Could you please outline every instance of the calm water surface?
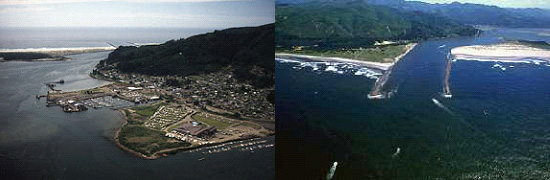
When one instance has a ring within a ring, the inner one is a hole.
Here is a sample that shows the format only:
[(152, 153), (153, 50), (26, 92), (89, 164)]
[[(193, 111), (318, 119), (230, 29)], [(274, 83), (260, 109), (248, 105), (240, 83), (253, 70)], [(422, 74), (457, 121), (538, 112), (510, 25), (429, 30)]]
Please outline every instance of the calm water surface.
[[(244, 152), (235, 150), (222, 153), (204, 155), (200, 152), (180, 152), (174, 155), (156, 160), (144, 160), (125, 152), (117, 147), (110, 140), (115, 129), (121, 125), (123, 118), (120, 113), (106, 108), (75, 113), (63, 113), (59, 107), (45, 107), (45, 99), (37, 100), (35, 94), (46, 94), (47, 88), (43, 83), (65, 79), (65, 84), (55, 87), (67, 91), (85, 89), (103, 85), (107, 82), (90, 78), (88, 74), (100, 60), (106, 58), (109, 52), (96, 53), (70, 56), (76, 60), (53, 62), (0, 62), (0, 179), (126, 179), (130, 178), (145, 179), (272, 179), (274, 175), (274, 148), (259, 149), (252, 153), (248, 151)], [(275, 138), (271, 136), (268, 141), (273, 143)], [(197, 160), (203, 157), (207, 158), (201, 162)]]

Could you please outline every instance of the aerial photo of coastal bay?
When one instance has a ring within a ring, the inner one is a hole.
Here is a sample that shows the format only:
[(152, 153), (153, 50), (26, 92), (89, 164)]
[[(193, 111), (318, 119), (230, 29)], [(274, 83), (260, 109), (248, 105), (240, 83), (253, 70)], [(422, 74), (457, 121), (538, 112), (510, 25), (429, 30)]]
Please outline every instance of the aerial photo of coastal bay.
[(214, 1), (176, 0), (124, 0), (120, 1), (88, 0), (1, 0), (0, 5), (0, 102), (0, 179), (275, 179), (275, 123), (274, 0), (218, 0)]
[(448, 0), (347, 0), (340, 1), (319, 0), (276, 0), (275, 22), (276, 120), (277, 134), (276, 165), (276, 179), (550, 179), (550, 14), (550, 1)]

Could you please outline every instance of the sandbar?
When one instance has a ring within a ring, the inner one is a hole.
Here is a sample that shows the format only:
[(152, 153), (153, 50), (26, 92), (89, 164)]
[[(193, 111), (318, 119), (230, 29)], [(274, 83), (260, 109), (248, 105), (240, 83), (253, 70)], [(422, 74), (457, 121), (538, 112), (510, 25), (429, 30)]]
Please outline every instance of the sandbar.
[(515, 43), (500, 43), (502, 44), (486, 45), (482, 45), (464, 46), (458, 47), (451, 49), (451, 54), (453, 57), (453, 59), (465, 60), (488, 61), (495, 61), (518, 62), (533, 60), (539, 60), (550, 61), (550, 50), (547, 49), (537, 48), (526, 45)]

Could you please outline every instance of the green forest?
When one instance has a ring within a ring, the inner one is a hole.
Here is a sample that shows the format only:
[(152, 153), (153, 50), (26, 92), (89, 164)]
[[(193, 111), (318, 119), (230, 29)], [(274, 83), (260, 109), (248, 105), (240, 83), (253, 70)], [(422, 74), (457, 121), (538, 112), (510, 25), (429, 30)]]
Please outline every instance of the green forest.
[(478, 30), (470, 26), (461, 24), (442, 17), (416, 11), (414, 12), (407, 12), (383, 6), (370, 5), (358, 2), (342, 3), (332, 3), (313, 2), (309, 3), (290, 5), (276, 5), (276, 20), (275, 31), (277, 35), (275, 40), (277, 47), (281, 48), (296, 46), (314, 46), (322, 48), (349, 47), (364, 47), (372, 45), (375, 41), (384, 40), (418, 40), (439, 37), (470, 36), (476, 34)]
[[(263, 87), (270, 87), (274, 85), (274, 24), (262, 25), (264, 26), (254, 27), (234, 28), (193, 36), (188, 38), (168, 41), (160, 45), (154, 45), (137, 47), (133, 46), (121, 46), (109, 55), (107, 59), (100, 62), (98, 68), (107, 65), (115, 65), (120, 71), (128, 73), (138, 73), (150, 75), (176, 75), (183, 76), (196, 75), (218, 71), (225, 67), (231, 66), (234, 70), (234, 74), (236, 79), (248, 82), (253, 85)], [(254, 74), (250, 71), (255, 68)]]

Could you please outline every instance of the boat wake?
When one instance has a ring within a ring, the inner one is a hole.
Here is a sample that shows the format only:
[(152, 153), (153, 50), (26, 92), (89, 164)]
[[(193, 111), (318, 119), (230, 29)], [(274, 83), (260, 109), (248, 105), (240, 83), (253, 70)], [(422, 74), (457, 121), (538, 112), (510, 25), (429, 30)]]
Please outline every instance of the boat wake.
[(331, 168), (327, 174), (326, 178), (327, 180), (331, 180), (333, 178), (336, 168), (338, 164), (338, 162), (334, 162)]
[(401, 149), (399, 147), (395, 150), (397, 151), (392, 155), (392, 158), (394, 158), (398, 156), (400, 152)]
[(448, 108), (441, 103), (441, 102), (434, 98), (432, 98), (432, 102), (439, 107), (448, 113), (452, 115), (454, 115), (454, 113)]

